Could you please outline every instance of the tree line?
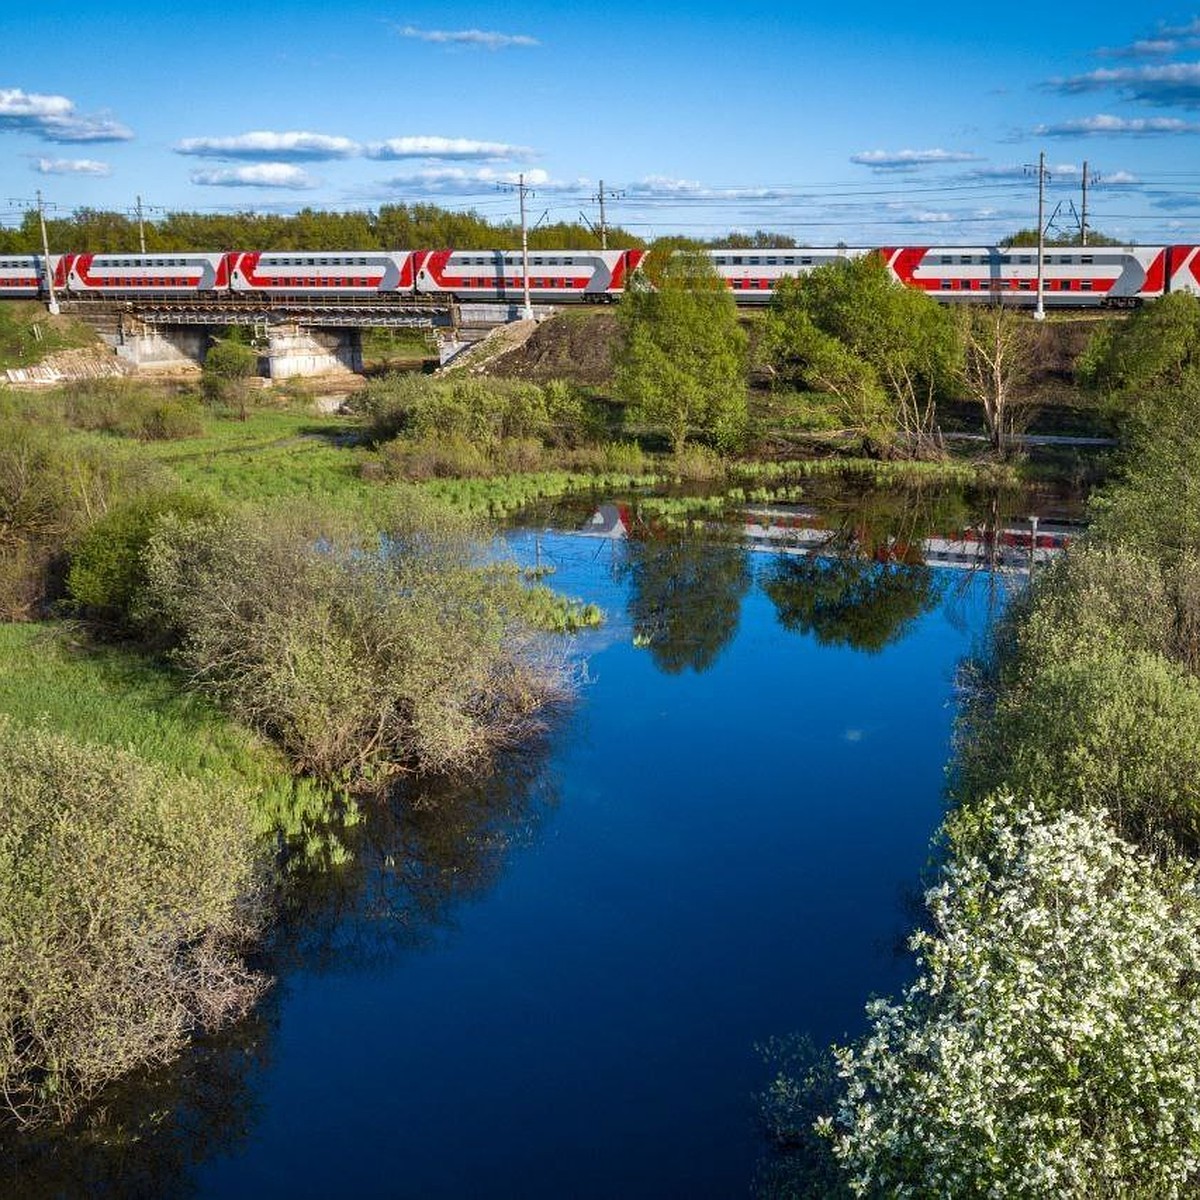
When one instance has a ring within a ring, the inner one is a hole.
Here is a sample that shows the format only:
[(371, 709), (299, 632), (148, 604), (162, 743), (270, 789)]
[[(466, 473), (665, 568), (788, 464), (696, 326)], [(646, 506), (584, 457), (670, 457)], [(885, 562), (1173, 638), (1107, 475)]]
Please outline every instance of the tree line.
[[(470, 250), (521, 248), (521, 226), (515, 222), (491, 222), (474, 211), (456, 212), (426, 203), (382, 205), (378, 210), (335, 212), (305, 208), (293, 214), (244, 212), (226, 213), (173, 212), (139, 226), (137, 219), (125, 213), (87, 208), (75, 210), (69, 217), (47, 217), (47, 236), (51, 253), (67, 251), (86, 253), (137, 253), (143, 232), (147, 253), (233, 250), (322, 251), (353, 249), (411, 249), (449, 246)], [(561, 221), (538, 226), (529, 232), (530, 249), (600, 249), (599, 233), (583, 223)], [(28, 212), (17, 228), (0, 230), (0, 254), (34, 254), (43, 251), (38, 213)], [(619, 227), (609, 227), (609, 244), (634, 249), (645, 244), (635, 235)]]

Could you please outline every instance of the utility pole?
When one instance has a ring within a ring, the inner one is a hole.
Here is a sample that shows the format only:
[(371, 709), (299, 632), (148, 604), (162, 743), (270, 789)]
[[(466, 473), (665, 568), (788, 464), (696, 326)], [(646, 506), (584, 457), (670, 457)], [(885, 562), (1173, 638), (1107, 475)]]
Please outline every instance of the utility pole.
[(537, 193), (524, 181), (524, 173), (520, 173), (516, 184), (502, 184), (498, 185), (502, 191), (515, 191), (519, 194), (522, 248), (523, 318), (531, 321), (534, 316), (530, 298), (528, 252), (528, 234), (526, 216), (526, 197)]
[(164, 213), (166, 210), (160, 206), (152, 205), (144, 205), (141, 196), (136, 195), (136, 208), (124, 210), (136, 218), (138, 225), (140, 254), (146, 255), (145, 222), (146, 214), (152, 212)]
[[(1044, 264), (1045, 250), (1044, 209), (1044, 196), (1045, 182), (1048, 177), (1045, 166), (1045, 151), (1039, 153), (1039, 161), (1037, 166), (1038, 182), (1037, 254), (1037, 295), (1034, 319), (1040, 321), (1045, 319), (1044, 298)], [(1025, 171), (1030, 172), (1035, 168), (1027, 166)]]
[(593, 202), (598, 203), (600, 216), (599, 229), (602, 250), (607, 250), (607, 230), (605, 210), (606, 199), (615, 201), (624, 197), (624, 192), (610, 189), (606, 191), (603, 180), (599, 180), (598, 191), (591, 198)]
[(1095, 179), (1089, 180), (1088, 162), (1084, 161), (1082, 175), (1082, 201), (1080, 222), (1081, 226), (1081, 245), (1086, 246), (1088, 233), (1088, 216), (1087, 199), (1089, 182), (1095, 182)]
[(36, 198), (44, 256), (43, 260), (48, 294), (48, 310), (51, 315), (58, 315), (60, 310), (54, 290), (53, 277), (54, 273), (50, 258), (46, 225), (45, 220), (45, 206), (41, 192), (39, 188), (36, 192)]

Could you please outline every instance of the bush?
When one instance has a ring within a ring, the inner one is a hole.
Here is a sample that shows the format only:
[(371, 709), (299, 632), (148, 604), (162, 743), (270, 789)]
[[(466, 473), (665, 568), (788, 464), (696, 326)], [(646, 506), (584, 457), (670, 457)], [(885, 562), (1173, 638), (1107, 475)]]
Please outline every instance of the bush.
[(129, 501), (108, 513), (92, 525), (76, 542), (72, 550), (67, 582), (69, 597), (78, 611), (91, 618), (113, 623), (127, 633), (150, 631), (137, 629), (131, 611), (145, 583), (142, 555), (161, 520), (167, 515), (193, 520), (214, 520), (222, 510), (218, 502), (206, 496), (178, 492), (145, 495)]
[(359, 779), (381, 769), (468, 771), (540, 728), (539, 711), (566, 692), (562, 666), (545, 659), (541, 645), (524, 619), (519, 583), (475, 566), (480, 551), (465, 524), (431, 507), (418, 509), (411, 506), (388, 514), (379, 532), (359, 533), (326, 518), (292, 514), (256, 520), (231, 516), (212, 523), (163, 516), (143, 555), (147, 579), (140, 619), (160, 625), (178, 642), (177, 660), (195, 682), (218, 697), (239, 717), (276, 738), (299, 767), (327, 779)]
[(999, 630), (994, 657), (978, 671), (960, 718), (953, 796), (966, 806), (999, 787), (1038, 797), (1049, 810), (1103, 806), (1123, 835), (1152, 843), (1163, 833), (1192, 848), (1200, 847), (1200, 683), (1178, 659), (1185, 634), (1177, 619), (1176, 588), (1151, 558), (1120, 549), (1077, 547), (1044, 574), (1026, 596), (1014, 604)]
[(67, 425), (80, 430), (102, 432), (149, 441), (175, 440), (199, 435), (203, 430), (202, 412), (199, 404), (192, 398), (171, 395), (162, 388), (109, 380), (98, 380), (73, 384), (60, 390), (54, 398), (53, 408)]
[(246, 793), (211, 780), (194, 781), (149, 765), (125, 752), (85, 745), (0, 717), (0, 993), (0, 1088), (12, 1118), (22, 1124), (68, 1117), (100, 1086), (137, 1066), (165, 1061), (178, 1052), (193, 1029), (210, 1029), (245, 1012), (263, 988), (263, 980), (247, 970), (237, 951), (256, 930), (259, 889), (251, 803)]
[(958, 853), (927, 898), (933, 928), (912, 938), (920, 972), (899, 1003), (879, 999), (868, 1007), (872, 1030), (860, 1044), (835, 1051), (847, 1088), (834, 1116), (821, 1123), (859, 1195), (1084, 1197), (1115, 1196), (1174, 1197), (1193, 1194), (1200, 1180), (1200, 901), (1195, 870), (1173, 863), (1160, 869), (1116, 836), (1099, 813), (1064, 813), (1050, 820), (1002, 795), (972, 811), (971, 845), (988, 847), (986, 855)]

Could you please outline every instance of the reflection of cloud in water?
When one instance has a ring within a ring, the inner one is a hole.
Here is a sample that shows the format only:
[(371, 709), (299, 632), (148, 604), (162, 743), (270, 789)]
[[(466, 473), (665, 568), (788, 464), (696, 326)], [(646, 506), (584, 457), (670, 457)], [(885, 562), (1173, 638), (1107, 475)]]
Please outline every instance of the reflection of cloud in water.
[(847, 728), (843, 735), (843, 740), (849, 743), (857, 743), (863, 741), (865, 734), (865, 730), (856, 728)]

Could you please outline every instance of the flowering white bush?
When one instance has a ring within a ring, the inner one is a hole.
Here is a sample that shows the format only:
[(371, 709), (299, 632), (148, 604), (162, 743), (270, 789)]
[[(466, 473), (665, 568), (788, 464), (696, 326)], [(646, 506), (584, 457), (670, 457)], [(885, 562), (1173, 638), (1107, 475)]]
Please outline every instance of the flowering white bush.
[(1100, 813), (1063, 813), (1048, 821), (1004, 795), (984, 800), (970, 817), (987, 857), (958, 857), (927, 896), (933, 930), (913, 936), (920, 972), (899, 1003), (875, 1001), (868, 1007), (872, 1030), (857, 1047), (834, 1049), (846, 1088), (835, 1115), (819, 1122), (858, 1195), (1027, 1197), (1180, 1196), (1200, 1187), (1200, 894), (1194, 869), (1176, 861), (1160, 866), (1116, 836)]

